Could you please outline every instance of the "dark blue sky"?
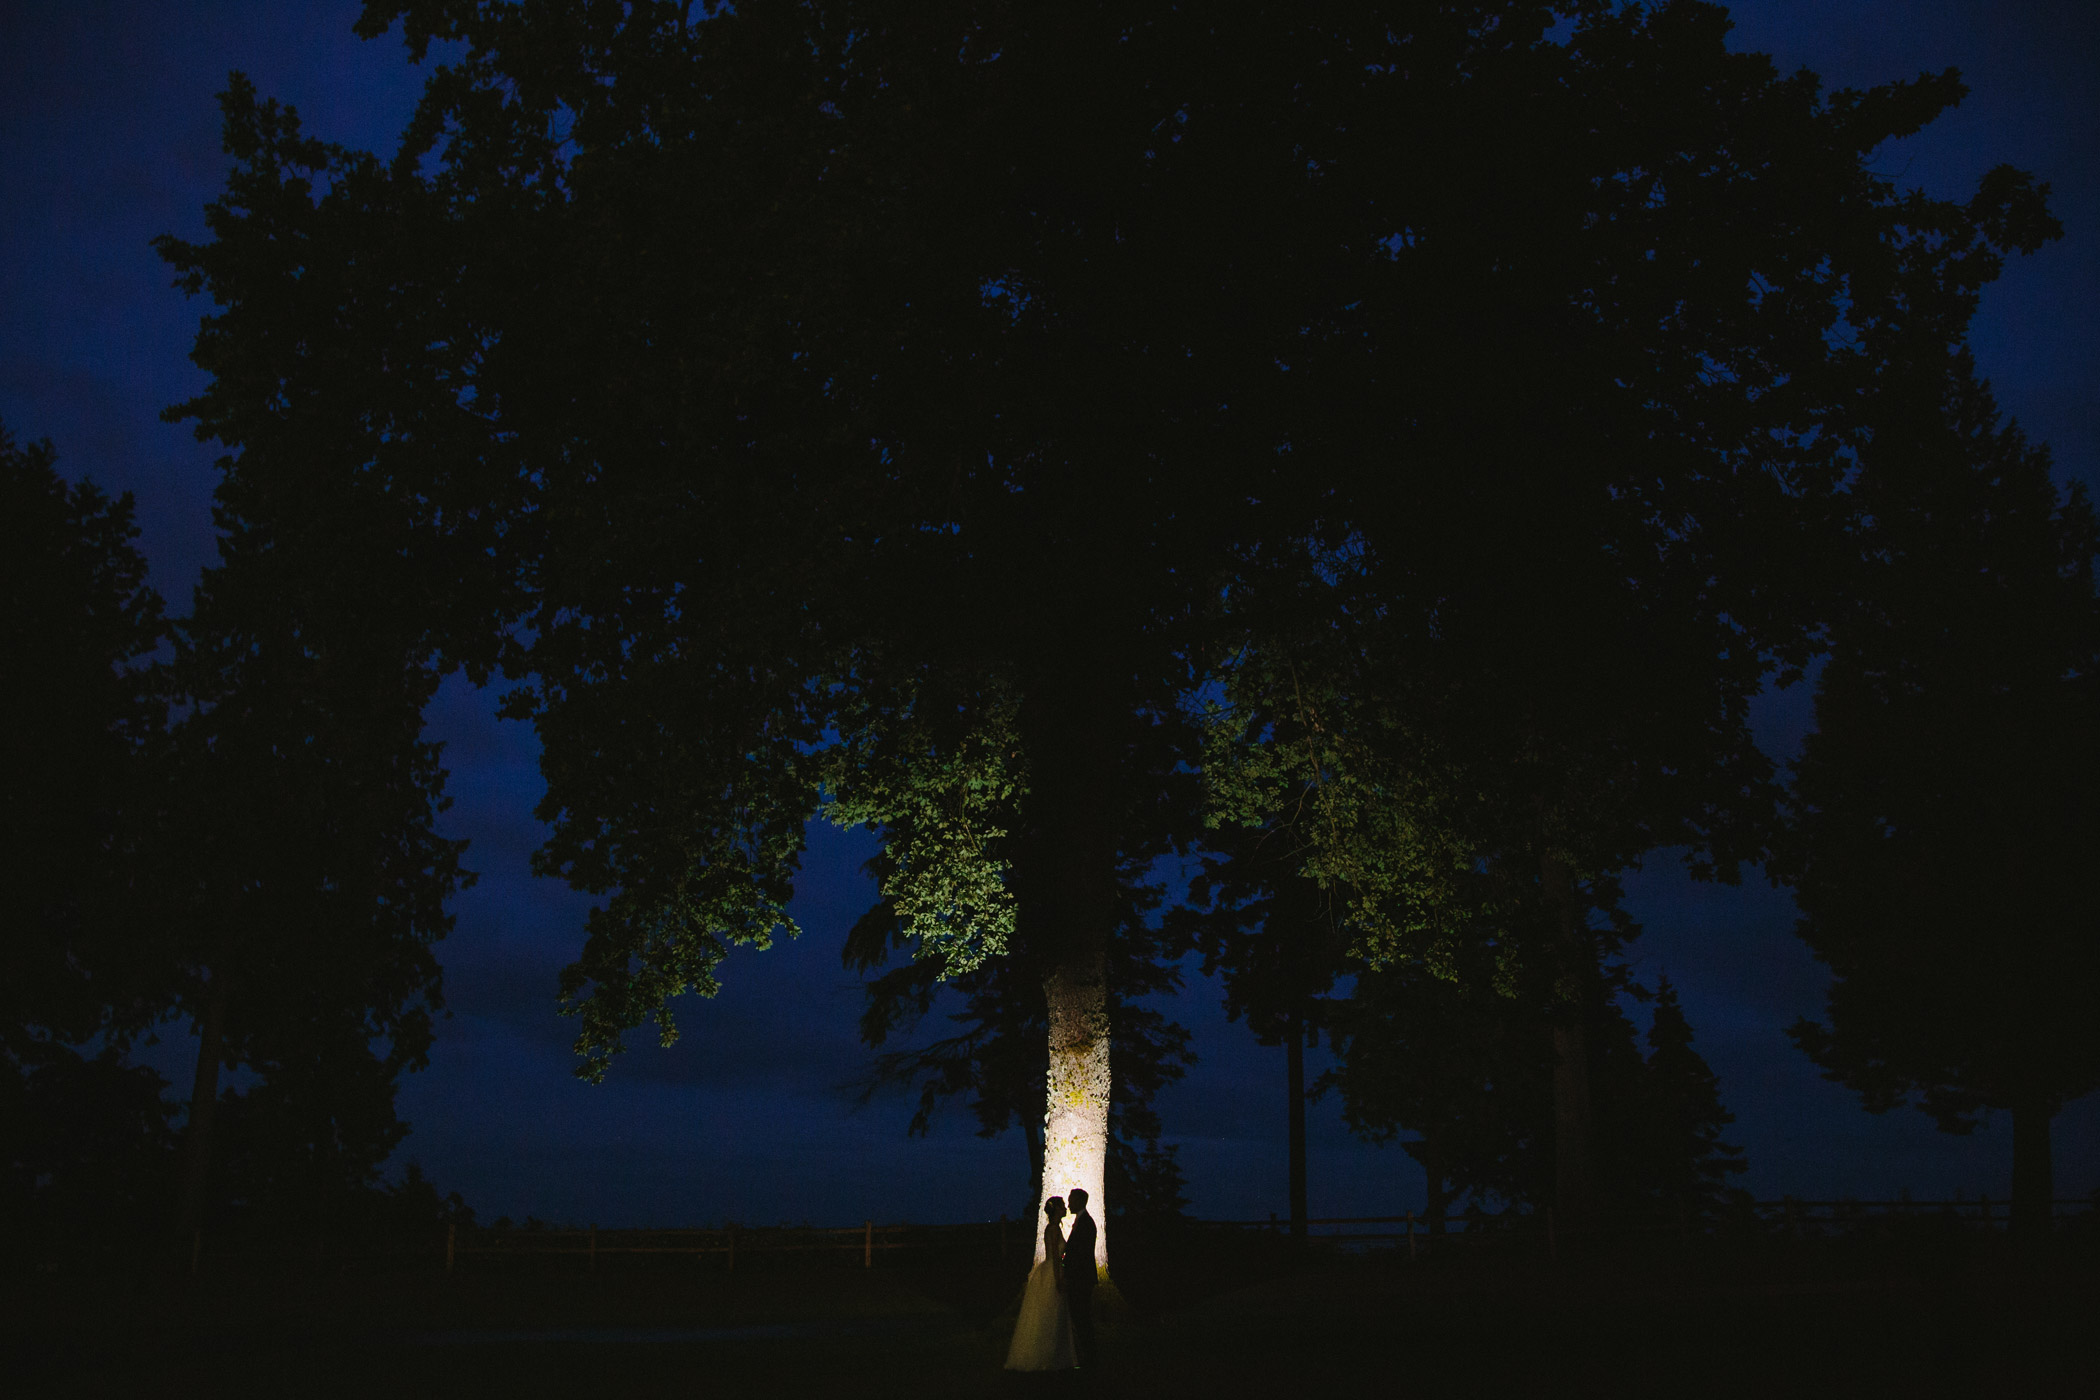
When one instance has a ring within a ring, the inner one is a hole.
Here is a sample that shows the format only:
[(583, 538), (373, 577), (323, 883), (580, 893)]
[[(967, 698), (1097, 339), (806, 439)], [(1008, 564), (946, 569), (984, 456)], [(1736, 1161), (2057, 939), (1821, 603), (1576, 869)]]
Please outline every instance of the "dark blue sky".
[[(531, 732), (493, 719), (490, 699), (455, 680), (432, 707), (431, 731), (449, 742), (454, 834), (470, 837), (481, 884), (458, 902), (459, 928), (441, 949), (452, 1008), (427, 1072), (406, 1081), (401, 1106), (416, 1128), (403, 1151), (482, 1211), (583, 1221), (963, 1219), (1017, 1211), (1028, 1186), (1019, 1138), (979, 1142), (959, 1116), (922, 1142), (904, 1138), (907, 1105), (891, 1099), (854, 1113), (845, 1086), (866, 1068), (852, 1031), (859, 989), (838, 964), (841, 937), (872, 895), (858, 871), (867, 839), (818, 829), (798, 902), (803, 941), (730, 961), (719, 1001), (687, 1004), (677, 1050), (636, 1049), (595, 1089), (570, 1078), (569, 1025), (552, 1015), (554, 973), (575, 954), (586, 901), (526, 870), (542, 832), (529, 811), (541, 788)], [(211, 450), (156, 416), (202, 384), (185, 357), (201, 309), (174, 292), (147, 242), (161, 231), (195, 238), (224, 174), (214, 97), (234, 67), (298, 108), (313, 135), (388, 151), (421, 82), (393, 40), (365, 45), (349, 33), (356, 3), (0, 0), (0, 417), (18, 437), (51, 437), (67, 472), (135, 493), (156, 585), (179, 610), (210, 553)], [(2090, 329), (2100, 283), (2100, 7), (2083, 0), (1759, 0), (1734, 6), (1737, 42), (1846, 87), (1958, 65), (1973, 91), (1960, 110), (1876, 158), (1888, 174), (1940, 194), (1963, 194), (1989, 165), (2008, 160), (2050, 181), (2068, 237), (2014, 267), (1986, 298), (1973, 343), (2007, 410), (2054, 449), (2063, 477), (2100, 481), (2100, 353)], [(1645, 979), (1666, 968), (1678, 985), (1753, 1162), (1747, 1184), (1759, 1194), (2007, 1192), (2010, 1133), (2001, 1119), (1967, 1140), (1945, 1137), (1914, 1111), (1870, 1118), (1789, 1048), (1781, 1027), (1820, 1006), (1821, 971), (1792, 938), (1789, 901), (1757, 879), (1735, 889), (1692, 885), (1665, 855), (1629, 883), (1645, 933), (1632, 952)], [(1201, 1063), (1160, 1104), (1170, 1140), (1181, 1143), (1195, 1211), (1210, 1216), (1262, 1216), (1284, 1204), (1282, 1059), (1221, 1018), (1216, 988), (1196, 977), (1173, 1011), (1194, 1030)], [(1355, 1143), (1326, 1104), (1312, 1119), (1311, 1202), (1315, 1215), (1398, 1211), (1420, 1205), (1421, 1175), (1399, 1151)], [(2100, 1188), (2100, 1102), (2085, 1100), (2058, 1120), (2058, 1183), (2064, 1195)], [(1760, 706), (1760, 736), (1787, 757), (1807, 718), (1798, 692)], [(175, 1070), (183, 1037), (172, 1033), (160, 1052)]]

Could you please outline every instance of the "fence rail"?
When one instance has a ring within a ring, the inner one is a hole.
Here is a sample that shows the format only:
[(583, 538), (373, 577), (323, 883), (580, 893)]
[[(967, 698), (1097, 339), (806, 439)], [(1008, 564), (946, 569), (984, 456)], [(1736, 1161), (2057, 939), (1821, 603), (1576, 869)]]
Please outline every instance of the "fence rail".
[[(1440, 1223), (1417, 1211), (1383, 1216), (1317, 1217), (1306, 1220), (1308, 1241), (1327, 1248), (1404, 1247), (1409, 1258), (1456, 1242), (1543, 1237), (1548, 1252), (1557, 1255), (1562, 1237), (1630, 1239), (1674, 1234), (1682, 1238), (1741, 1233), (1798, 1240), (1936, 1219), (1973, 1231), (1994, 1232), (2010, 1225), (2008, 1202), (1979, 1196), (1951, 1200), (1929, 1199), (1859, 1200), (1790, 1198), (1732, 1203), (1717, 1215), (1602, 1212), (1576, 1231), (1555, 1220), (1553, 1212), (1451, 1212)], [(442, 1267), (449, 1275), (470, 1262), (556, 1258), (581, 1259), (589, 1273), (598, 1273), (601, 1256), (718, 1258), (726, 1271), (768, 1255), (844, 1257), (872, 1270), (878, 1253), (931, 1249), (1015, 1260), (1034, 1249), (1033, 1229), (1003, 1217), (996, 1221), (928, 1225), (864, 1222), (854, 1226), (744, 1226), (609, 1229), (541, 1226), (447, 1226), (442, 1241)], [(1290, 1221), (1273, 1215), (1264, 1220), (1180, 1220), (1175, 1226), (1185, 1237), (1288, 1234)], [(2059, 1199), (2052, 1204), (2053, 1221), (2089, 1226), (2100, 1219), (2100, 1192), (2095, 1197)], [(227, 1257), (200, 1232), (189, 1241), (189, 1265), (194, 1274), (210, 1256)], [(314, 1250), (312, 1258), (345, 1258), (366, 1253), (353, 1246)], [(428, 1248), (381, 1251), (404, 1262), (434, 1257)], [(242, 1258), (258, 1252), (237, 1244), (227, 1253)], [(263, 1249), (262, 1258), (283, 1252)]]
[(729, 1226), (682, 1229), (649, 1228), (618, 1230), (518, 1227), (503, 1230), (446, 1228), (445, 1270), (453, 1272), (462, 1256), (516, 1257), (550, 1255), (583, 1255), (594, 1273), (600, 1255), (653, 1255), (720, 1256), (733, 1272), (738, 1255), (797, 1253), (859, 1253), (863, 1268), (872, 1268), (877, 1251), (936, 1248), (982, 1237), (1003, 1257), (1017, 1234), (1025, 1244), (1028, 1237), (1004, 1219), (994, 1222), (935, 1225), (892, 1224), (833, 1227), (794, 1226), (762, 1227)]
[[(1654, 1212), (1601, 1212), (1576, 1231), (1556, 1220), (1554, 1213), (1448, 1213), (1441, 1221), (1411, 1211), (1398, 1216), (1307, 1218), (1307, 1238), (1333, 1243), (1360, 1244), (1405, 1240), (1411, 1258), (1430, 1240), (1486, 1234), (1506, 1235), (1515, 1230), (1544, 1231), (1550, 1250), (1557, 1250), (1560, 1235), (1619, 1236), (1705, 1234), (1734, 1227), (1775, 1228), (1795, 1238), (1879, 1222), (1943, 1219), (1988, 1230), (2010, 1226), (2009, 1202), (1981, 1196), (1946, 1200), (1901, 1198), (1880, 1200), (1785, 1198), (1731, 1203), (1717, 1215), (1659, 1215)], [(1188, 1227), (1213, 1231), (1284, 1232), (1291, 1223), (1274, 1215), (1264, 1220), (1191, 1220)], [(2100, 1192), (2093, 1197), (2056, 1199), (2051, 1206), (2052, 1221), (2100, 1219)], [(1401, 1227), (1377, 1230), (1366, 1226)]]

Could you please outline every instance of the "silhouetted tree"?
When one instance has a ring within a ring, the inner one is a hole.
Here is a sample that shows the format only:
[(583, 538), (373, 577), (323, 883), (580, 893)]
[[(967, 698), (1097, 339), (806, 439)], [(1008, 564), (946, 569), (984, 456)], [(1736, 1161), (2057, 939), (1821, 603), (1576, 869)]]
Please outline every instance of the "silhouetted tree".
[(1488, 965), (1439, 975), (1417, 961), (1397, 962), (1357, 973), (1353, 995), (1332, 1007), (1331, 1033), (1337, 1064), (1321, 1079), (1317, 1092), (1339, 1091), (1344, 1121), (1355, 1133), (1371, 1142), (1401, 1141), (1402, 1148), (1422, 1166), (1426, 1183), (1425, 1219), (1432, 1233), (1441, 1233), (1453, 1203), (1465, 1194), (1531, 1206), (1550, 1196), (1552, 1099), (1550, 1051), (1539, 1008), (1497, 987), (1491, 947), (1471, 950)]
[(158, 1074), (124, 1062), (123, 1049), (154, 1017), (163, 987), (134, 954), (154, 898), (137, 860), (144, 808), (151, 806), (163, 714), (149, 665), (164, 635), (160, 598), (148, 586), (129, 494), (111, 499), (88, 481), (70, 485), (58, 475), (49, 443), (20, 445), (0, 426), (0, 645), (10, 682), (0, 690), (0, 769), (8, 775), (0, 815), (0, 871), (9, 891), (9, 912), (0, 954), (0, 1142), (6, 1143), (3, 1215), (14, 1232), (42, 1228), (124, 1234), (161, 1207), (170, 1138)]
[(70, 486), (58, 475), (49, 443), (21, 446), (0, 426), (0, 561), (7, 605), (0, 635), (13, 683), (5, 687), (1, 735), (9, 781), (0, 854), (13, 898), (0, 1024), (9, 1055), (30, 1054), (32, 1045), (80, 1043), (109, 1028), (114, 1006), (133, 996), (111, 954), (131, 921), (128, 851), (141, 793), (149, 788), (149, 750), (163, 719), (148, 665), (164, 634), (161, 601), (147, 583), (129, 494), (111, 500), (89, 481)]
[[(1696, 613), (1716, 600), (1687, 598), (1687, 616), (1658, 620), (1661, 602), (1648, 598), (1631, 612), (1594, 597), (1585, 648), (1546, 647), (1563, 674), (1529, 696), (1517, 682), (1534, 662), (1509, 650), (1521, 627), (1498, 633), (1459, 599), (1421, 635), (1407, 636), (1363, 563), (1349, 559), (1318, 586), (1340, 592), (1347, 624), (1312, 642), (1273, 642), (1229, 678), (1209, 765), (1224, 821), (1287, 821), (1307, 873), (1345, 909), (1361, 961), (1413, 963), (1399, 976), (1491, 977), (1526, 1010), (1493, 1018), (1507, 1030), (1522, 1024), (1548, 1043), (1554, 1108), (1550, 1163), (1561, 1220), (1575, 1223), (1616, 1188), (1624, 1145), (1603, 1141), (1613, 1115), (1598, 1108), (1600, 1058), (1630, 1045), (1606, 968), (1632, 931), (1619, 912), (1615, 873), (1661, 843), (1688, 847), (1697, 873), (1725, 878), (1765, 839), (1775, 792), (1747, 725), (1747, 704), (1762, 682), (1757, 658), (1729, 653), (1730, 619)], [(1712, 628), (1708, 653), (1690, 638), (1640, 640), (1662, 625)], [(1556, 738), (1531, 712), (1548, 697)], [(1453, 994), (1452, 1006), (1472, 1005), (1471, 990)]]
[(1636, 1154), (1649, 1179), (1643, 1184), (1660, 1199), (1695, 1217), (1716, 1214), (1728, 1198), (1728, 1178), (1747, 1170), (1742, 1148), (1721, 1141), (1721, 1133), (1735, 1118), (1721, 1103), (1718, 1078), (1692, 1045), (1693, 1035), (1670, 978), (1664, 973), (1655, 989), (1648, 1033), (1646, 1124), (1651, 1140), (1637, 1143)]
[[(540, 866), (606, 898), (567, 984), (590, 1074), (682, 992), (708, 993), (732, 944), (763, 946), (780, 927), (810, 815), (913, 829), (887, 889), (922, 953), (957, 975), (1010, 955), (1046, 996), (1048, 1148), (1058, 1180), (1102, 1184), (1110, 1107), (1107, 963), (1121, 855), (1144, 844), (1171, 774), (1153, 742), (1182, 697), (1240, 644), (1275, 563), (1356, 543), (1400, 638), (1455, 641), (1426, 675), (1483, 678), (1450, 699), (1519, 771), (1485, 786), (1524, 815), (1530, 861), (1568, 930), (1576, 886), (1700, 822), (1737, 743), (1741, 697), (1806, 648), (1796, 536), (1843, 482), (1856, 388), (1884, 367), (1871, 328), (1958, 334), (1999, 247), (2031, 241), (2038, 202), (2022, 176), (1995, 171), (1969, 206), (1901, 196), (1863, 160), (1955, 97), (1953, 76), (1833, 98), (1725, 46), (1725, 15), (1707, 5), (1239, 6), (1229, 20), (1172, 5), (625, 4), (392, 1), (367, 5), (359, 32), (455, 41), (391, 162), (318, 144), (239, 80), (225, 102), (234, 171), (205, 245), (163, 244), (189, 286), (219, 299), (195, 352), (213, 383), (186, 411), (233, 450), (233, 479), (313, 522), (328, 499), (382, 524), (375, 559), (410, 561), (432, 645), (481, 673), (500, 664), (543, 737), (552, 838)], [(1350, 905), (1372, 954), (1396, 956), (1382, 885)], [(1647, 801), (1686, 757), (1696, 800)], [(1283, 613), (1329, 602), (1286, 588)]]
[(2100, 1085), (2100, 1041), (2090, 1033), (2100, 965), (2089, 864), (2100, 830), (2093, 794), (2100, 782), (2100, 615), (2093, 595), (2094, 518), (2083, 491), (2052, 484), (2046, 454), (2005, 423), (1966, 359), (1926, 346), (1920, 357), (1945, 364), (1944, 392), (1902, 399), (1911, 411), (1863, 456), (1861, 566), (1816, 695), (1816, 725), (1795, 768), (1792, 843), (1777, 866), (1803, 911), (1798, 932), (1834, 975), (1824, 1022), (1801, 1020), (1793, 1035), (1829, 1077), (1856, 1090), (1873, 1112), (1913, 1100), (1949, 1132), (1969, 1132), (1980, 1108), (2012, 1114), (2014, 1221), (2029, 1234), (2046, 1229), (2053, 1190), (2048, 1127), (2062, 1104)]
[[(1332, 1010), (1338, 1062), (1319, 1087), (1340, 1092), (1345, 1120), (1356, 1134), (1374, 1142), (1397, 1140), (1423, 1167), (1428, 1186), (1426, 1216), (1433, 1233), (1441, 1230), (1452, 1204), (1462, 1194), (1540, 1210), (1556, 1201), (1554, 1069), (1549, 1039), (1540, 1033), (1551, 1013), (1550, 1001), (1513, 966), (1494, 966), (1495, 952), (1480, 949), (1480, 965), (1439, 976), (1422, 967), (1400, 964), (1359, 974), (1355, 993)], [(1741, 1150), (1719, 1140), (1732, 1117), (1720, 1103), (1716, 1077), (1691, 1045), (1691, 1030), (1666, 976), (1653, 993), (1633, 983), (1617, 965), (1600, 969), (1599, 984), (1654, 1004), (1646, 1057), (1619, 996), (1611, 996), (1592, 1018), (1591, 1067), (1601, 1128), (1598, 1159), (1598, 1204), (1622, 1210), (1664, 1209), (1694, 1217), (1711, 1215), (1725, 1201), (1727, 1177), (1744, 1170)]]
[(1284, 1047), (1289, 1220), (1292, 1237), (1303, 1241), (1308, 1231), (1305, 1049), (1316, 1044), (1324, 1020), (1325, 998), (1341, 968), (1348, 939), (1332, 895), (1300, 873), (1304, 855), (1288, 825), (1264, 829), (1226, 828), (1211, 838), (1214, 849), (1190, 884), (1182, 919), (1202, 951), (1204, 972), (1222, 975), (1228, 1019), (1244, 1021), (1259, 1043)]
[[(442, 975), (431, 946), (452, 927), (446, 900), (473, 877), (459, 867), (465, 843), (440, 836), (435, 823), (446, 806), (438, 745), (422, 738), (422, 711), (437, 680), (399, 624), (398, 574), (318, 566), (309, 550), (354, 550), (355, 518), (338, 514), (288, 539), (236, 480), (219, 492), (220, 562), (206, 572), (168, 673), (187, 709), (172, 735), (173, 755), (153, 853), (168, 929), (163, 945), (176, 1010), (195, 1026), (200, 1045), (190, 1099), (178, 1228), (194, 1232), (213, 1201), (244, 1200), (251, 1216), (330, 1217), (377, 1188), (379, 1166), (407, 1132), (392, 1107), (398, 1073), (426, 1064)], [(221, 1094), (220, 1071), (238, 1064), (261, 1077), (252, 1089)], [(220, 1111), (230, 1114), (230, 1153), (217, 1148)]]
[[(135, 546), (130, 501), (59, 480), (46, 445), (19, 450), (0, 432), (0, 515), (7, 531), (6, 652), (28, 683), (10, 689), (5, 737), (12, 788), (4, 859), (21, 900), (6, 943), (4, 1105), (12, 1206), (41, 1222), (129, 1235), (166, 1211), (173, 1138), (160, 1076), (123, 1059), (131, 1041), (170, 1014), (189, 1016), (200, 1035), (177, 1217), (184, 1232), (198, 1228), (213, 1192), (267, 1212), (344, 1217), (367, 1210), (382, 1162), (407, 1131), (392, 1111), (395, 1077), (424, 1060), (439, 983), (429, 944), (450, 925), (443, 902), (460, 881), (459, 844), (435, 835), (443, 773), (419, 731), (432, 677), (384, 625), (385, 575), (309, 569), (242, 513), (255, 505), (221, 493), (222, 564), (207, 573), (193, 616), (168, 629)], [(212, 1172), (214, 1130), (222, 1106), (231, 1117), (233, 1153)], [(219, 1072), (238, 1063), (260, 1081), (221, 1100)], [(157, 668), (146, 664), (171, 634), (176, 653)], [(166, 727), (171, 698), (182, 718)]]

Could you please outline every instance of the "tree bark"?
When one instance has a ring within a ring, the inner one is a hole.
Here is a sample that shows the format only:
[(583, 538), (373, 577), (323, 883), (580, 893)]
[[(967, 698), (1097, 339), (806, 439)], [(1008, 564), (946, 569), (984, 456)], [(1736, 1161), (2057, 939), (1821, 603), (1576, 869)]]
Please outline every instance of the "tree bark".
[(2054, 1191), (2051, 1131), (2055, 1107), (2039, 1102), (2016, 1105), (2013, 1110), (2013, 1161), (2011, 1207), (2011, 1229), (2016, 1238), (2031, 1245), (2047, 1239), (2050, 1233)]
[(187, 1244), (201, 1227), (209, 1180), (212, 1144), (212, 1131), (218, 1098), (218, 1080), (222, 1062), (228, 991), (224, 975), (212, 974), (208, 981), (204, 1011), (199, 1027), (200, 1037), (184, 1150), (185, 1165), (177, 1216), (177, 1240)]
[(1304, 1029), (1302, 1017), (1295, 1008), (1289, 1014), (1285, 1039), (1287, 1058), (1288, 1175), (1290, 1234), (1294, 1241), (1303, 1242), (1308, 1235), (1304, 1054)]
[[(1049, 1028), (1049, 1066), (1044, 1137), (1044, 1169), (1039, 1206), (1052, 1195), (1069, 1197), (1075, 1187), (1088, 1192), (1088, 1210), (1096, 1222), (1096, 1264), (1106, 1274), (1108, 1230), (1105, 1174), (1111, 1092), (1109, 1027), (1104, 959), (1099, 949), (1058, 966), (1045, 980)], [(1037, 1233), (1037, 1258), (1044, 1257), (1041, 1231)]]
[(1577, 921), (1572, 875), (1564, 861), (1550, 853), (1541, 858), (1542, 887), (1557, 922), (1557, 946), (1564, 1000), (1553, 1028), (1555, 1132), (1555, 1207), (1563, 1226), (1586, 1224), (1594, 1205), (1593, 1163), (1593, 1120), (1586, 1032), (1595, 957)]

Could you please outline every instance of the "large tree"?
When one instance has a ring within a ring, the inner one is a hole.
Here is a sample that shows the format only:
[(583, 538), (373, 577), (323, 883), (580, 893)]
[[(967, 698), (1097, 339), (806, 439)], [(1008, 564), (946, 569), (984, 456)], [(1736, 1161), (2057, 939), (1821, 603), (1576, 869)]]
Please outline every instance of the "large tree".
[[(1122, 853), (1145, 844), (1179, 764), (1156, 742), (1179, 701), (1249, 629), (1240, 616), (1310, 551), (1355, 550), (1403, 636), (1491, 639), (1479, 724), (1546, 758), (1519, 792), (1538, 878), (1557, 889), (1682, 820), (1619, 819), (1609, 839), (1577, 840), (1578, 772), (1626, 767), (1585, 737), (1612, 705), (1604, 656), (1689, 656), (1647, 700), (1677, 735), (1719, 722), (1729, 751), (1740, 698), (1806, 631), (1790, 553), (1842, 478), (1853, 387), (1879, 369), (1878, 328), (1958, 325), (2034, 196), (2003, 172), (1967, 207), (1899, 195), (1864, 159), (1953, 100), (1953, 77), (1834, 97), (1725, 47), (1726, 16), (1708, 4), (1241, 5), (1229, 17), (1162, 4), (743, 4), (393, 0), (367, 5), (360, 32), (452, 44), (392, 161), (318, 144), (238, 81), (225, 104), (235, 171), (204, 246), (167, 245), (190, 285), (219, 299), (196, 350), (213, 383), (188, 411), (234, 451), (227, 468), (318, 530), (318, 499), (391, 521), (389, 557), (417, 560), (432, 644), (477, 670), (501, 664), (545, 742), (547, 869), (606, 896), (566, 990), (582, 1010), (587, 1073), (684, 991), (710, 992), (730, 944), (762, 945), (781, 929), (806, 821), (820, 810), (902, 832), (885, 889), (922, 953), (956, 974), (1007, 956), (1046, 997), (1046, 1191), (1102, 1186), (1109, 1102), (1107, 951)], [(1367, 950), (1391, 957), (1393, 920), (1359, 899)], [(1298, 616), (1330, 599), (1288, 586), (1269, 605)], [(1599, 606), (1625, 624), (1591, 642)]]
[(1816, 696), (1816, 726), (1796, 767), (1792, 835), (1779, 866), (1803, 911), (1798, 932), (1833, 973), (1825, 1021), (1800, 1021), (1794, 1037), (1832, 1079), (1852, 1087), (1875, 1112), (1915, 1101), (1947, 1132), (1970, 1132), (1982, 1108), (2011, 1112), (2014, 1224), (2031, 1235), (2046, 1230), (2053, 1191), (2049, 1125), (2063, 1104), (2100, 1086), (2100, 1044), (2090, 1009), (2100, 990), (2100, 950), (2089, 862), (2100, 833), (2093, 796), (2100, 779), (2100, 609), (2094, 598), (2095, 519), (2083, 491), (2053, 484), (2046, 453), (2005, 422), (1965, 358), (1928, 345), (1922, 355), (1945, 363), (1945, 392), (1909, 399), (1909, 419), (1873, 444), (1860, 489), (1872, 504), (1858, 537), (1861, 563)]

